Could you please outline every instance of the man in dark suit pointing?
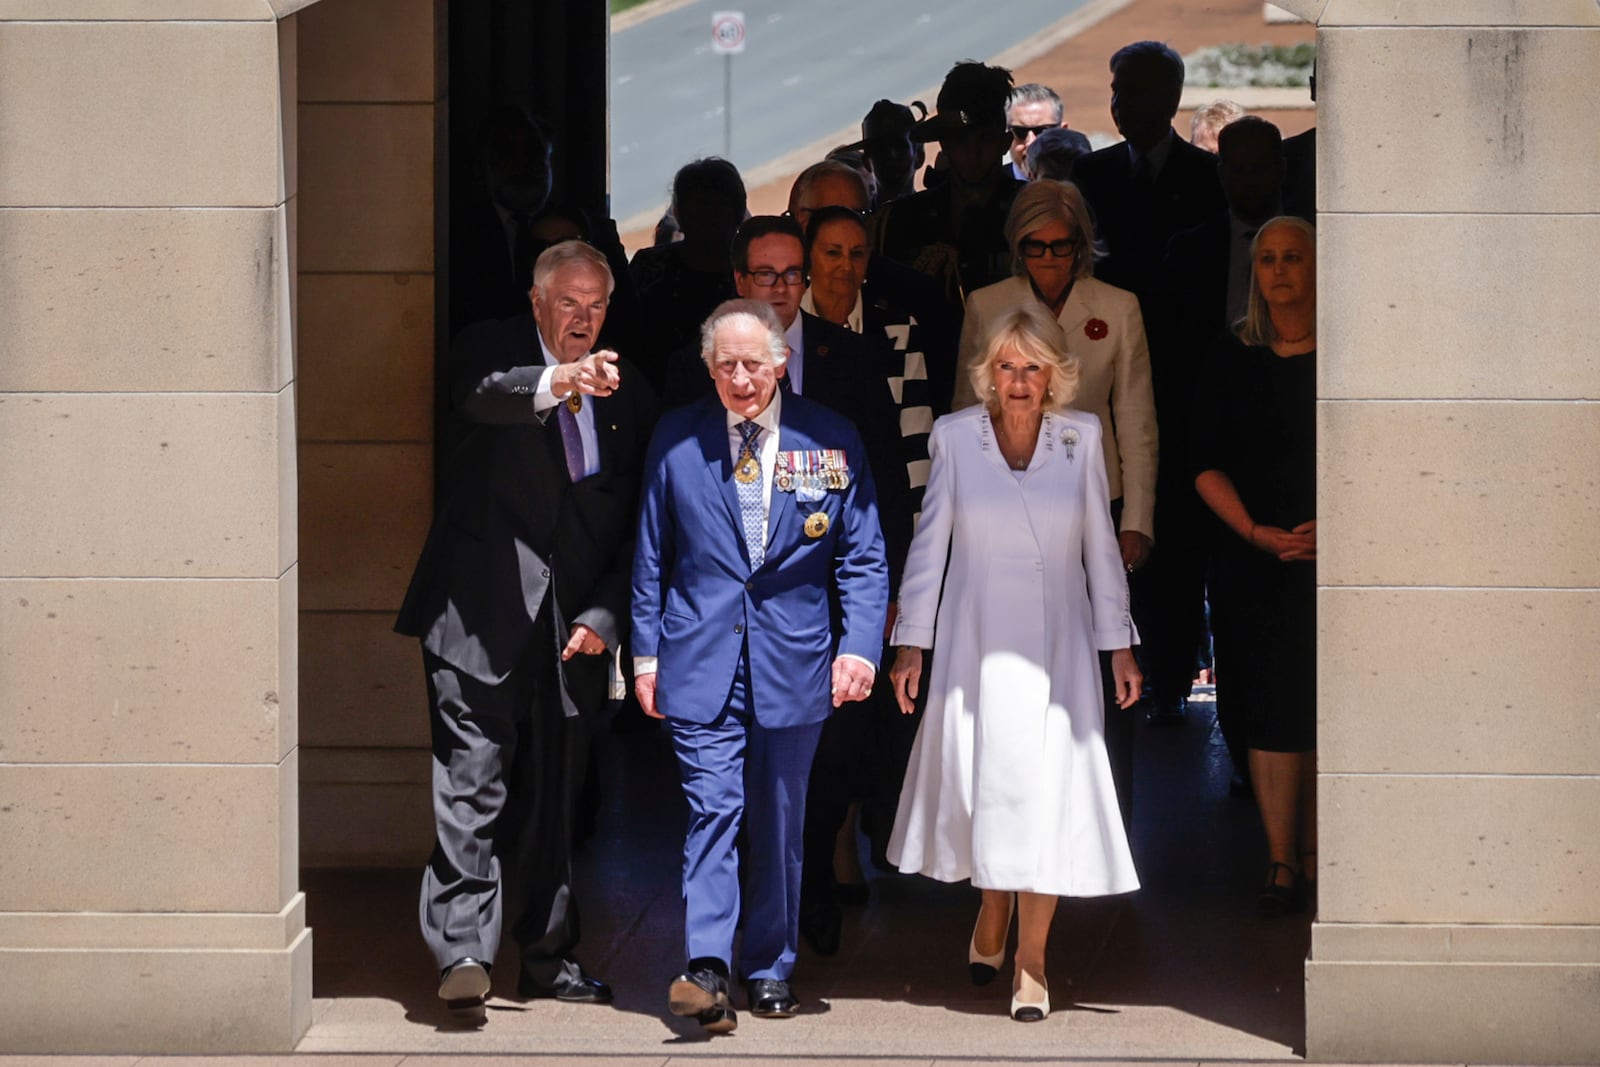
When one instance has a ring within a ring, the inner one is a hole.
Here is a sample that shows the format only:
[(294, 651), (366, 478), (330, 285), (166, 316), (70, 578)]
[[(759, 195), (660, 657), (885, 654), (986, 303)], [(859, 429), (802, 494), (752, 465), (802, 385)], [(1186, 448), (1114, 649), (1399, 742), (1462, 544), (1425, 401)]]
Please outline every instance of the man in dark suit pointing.
[(604, 320), (613, 280), (603, 255), (583, 243), (566, 241), (543, 252), (533, 268), (532, 315), (479, 324), (461, 333), (452, 353), (453, 406), (472, 426), (453, 459), (447, 499), (435, 518), (397, 622), (396, 631), (421, 638), (431, 704), (436, 845), (422, 881), (422, 933), (440, 968), (439, 996), (457, 1008), (482, 1004), (502, 924), (502, 872), (515, 892), (513, 933), (520, 949), (519, 994), (574, 1002), (609, 1003), (611, 989), (585, 974), (573, 956), (579, 933), (569, 857), (573, 799), (585, 762), (587, 723), (580, 717), (604, 703), (610, 654), (619, 644), (626, 615), (640, 461), (654, 406), (640, 377), (612, 351), (591, 352)]

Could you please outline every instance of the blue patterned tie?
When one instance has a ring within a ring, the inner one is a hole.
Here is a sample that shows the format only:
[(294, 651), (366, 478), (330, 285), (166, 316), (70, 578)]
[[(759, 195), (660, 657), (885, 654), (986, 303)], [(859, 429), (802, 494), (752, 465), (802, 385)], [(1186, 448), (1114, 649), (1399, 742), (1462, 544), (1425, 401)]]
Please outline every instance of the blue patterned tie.
[[(759, 475), (747, 483), (735, 479), (749, 559), (753, 571), (759, 568), (764, 560), (764, 540), (763, 489), (762, 480)], [(741, 460), (748, 455), (760, 464), (758, 439), (762, 428), (755, 422), (747, 420), (738, 425), (741, 436)]]

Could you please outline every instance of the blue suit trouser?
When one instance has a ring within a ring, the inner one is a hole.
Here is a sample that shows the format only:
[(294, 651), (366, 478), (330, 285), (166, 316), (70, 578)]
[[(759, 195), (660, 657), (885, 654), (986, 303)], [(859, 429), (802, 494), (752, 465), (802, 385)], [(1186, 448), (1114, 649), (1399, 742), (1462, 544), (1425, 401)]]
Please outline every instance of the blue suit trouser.
[[(735, 974), (747, 978), (789, 979), (796, 960), (806, 787), (823, 723), (771, 729), (758, 723), (750, 695), (748, 661), (742, 658), (720, 716), (706, 725), (669, 718), (669, 727), (690, 812), (684, 851), (683, 886), (686, 909), (686, 945), (688, 959), (711, 957), (732, 964), (736, 929), (743, 905), (743, 936)], [(742, 824), (745, 829), (745, 900), (741, 899), (737, 838)]]

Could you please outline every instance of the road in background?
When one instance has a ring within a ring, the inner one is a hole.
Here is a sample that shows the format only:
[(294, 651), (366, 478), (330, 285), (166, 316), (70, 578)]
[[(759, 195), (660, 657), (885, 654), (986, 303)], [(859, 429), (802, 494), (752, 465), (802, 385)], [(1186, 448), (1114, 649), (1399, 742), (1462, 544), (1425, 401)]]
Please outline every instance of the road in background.
[(665, 204), (675, 169), (694, 158), (724, 154), (724, 57), (711, 52), (711, 12), (742, 9), (747, 27), (745, 52), (733, 57), (733, 161), (743, 174), (842, 127), (856, 125), (877, 98), (905, 100), (938, 84), (954, 61), (993, 57), (1083, 6), (1088, 0), (1008, 0), (1002, 5), (959, 0), (701, 0), (613, 33), (611, 45), (611, 215), (620, 220)]

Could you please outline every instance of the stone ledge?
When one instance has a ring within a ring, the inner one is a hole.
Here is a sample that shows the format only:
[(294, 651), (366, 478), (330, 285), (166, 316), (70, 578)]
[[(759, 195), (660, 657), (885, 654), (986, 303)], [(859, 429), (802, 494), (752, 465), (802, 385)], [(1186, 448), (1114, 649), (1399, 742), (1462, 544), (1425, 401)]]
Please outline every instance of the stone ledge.
[(0, 951), (27, 949), (32, 950), (281, 950), (295, 941), (306, 928), (306, 897), (298, 891), (278, 913), (210, 913), (180, 912), (158, 913), (88, 912), (71, 913), (29, 912), (0, 913)]
[(1593, 1011), (1600, 994), (1600, 966), (1547, 965), (1534, 961), (1501, 964), (1447, 963), (1323, 962), (1313, 956), (1306, 966), (1306, 1057), (1313, 1062), (1358, 1063), (1469, 1063), (1568, 1064), (1591, 1063), (1600, 1043), (1600, 1014)]
[(1576, 926), (1444, 924), (1350, 924), (1313, 923), (1311, 957), (1322, 963), (1354, 962), (1435, 963), (1526, 963), (1600, 965), (1600, 926)]
[[(1317, 21), (1322, 26), (1387, 28), (1433, 26), (1531, 27), (1536, 26), (1600, 26), (1600, 7), (1591, 0), (1540, 0), (1536, 3), (1508, 3), (1503, 0), (1405, 0), (1404, 4), (1390, 0), (1327, 0)], [(1324, 0), (1303, 0), (1299, 5), (1277, 0), (1279, 6), (1298, 9), (1319, 4)]]
[(1180, 111), (1192, 110), (1221, 99), (1233, 101), (1249, 112), (1269, 110), (1313, 110), (1316, 106), (1308, 87), (1273, 87), (1251, 86), (1219, 87), (1185, 86), (1179, 105)]
[(7, 982), (7, 995), (0, 999), (0, 1052), (65, 1054), (76, 1053), (230, 1053), (291, 1051), (312, 1023), (312, 932), (306, 928), (287, 945), (270, 950), (148, 949), (144, 950), (0, 949), (0, 973), (27, 976), (25, 981)]
[(8, 0), (3, 21), (114, 22), (229, 21), (270, 22), (288, 13), (274, 9), (305, 6), (306, 0), (293, 4), (268, 0)]

